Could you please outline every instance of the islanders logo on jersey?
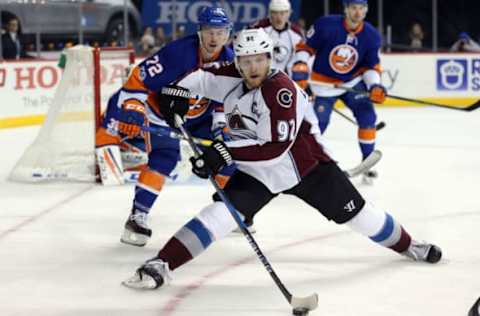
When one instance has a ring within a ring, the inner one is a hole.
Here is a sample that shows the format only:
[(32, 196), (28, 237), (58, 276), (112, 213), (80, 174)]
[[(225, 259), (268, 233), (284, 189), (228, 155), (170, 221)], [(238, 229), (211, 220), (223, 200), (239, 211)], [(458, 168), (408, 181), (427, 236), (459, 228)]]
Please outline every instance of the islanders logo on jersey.
[(345, 44), (335, 46), (330, 53), (329, 58), (329, 63), (331, 68), (336, 72), (340, 74), (345, 74), (350, 72), (357, 65), (359, 57), (358, 56), (358, 51), (353, 46)]
[(209, 106), (210, 103), (208, 99), (202, 98), (198, 96), (197, 97), (189, 99), (189, 109), (187, 114), (187, 118), (189, 119), (193, 119), (199, 117), (204, 114), (207, 110)]

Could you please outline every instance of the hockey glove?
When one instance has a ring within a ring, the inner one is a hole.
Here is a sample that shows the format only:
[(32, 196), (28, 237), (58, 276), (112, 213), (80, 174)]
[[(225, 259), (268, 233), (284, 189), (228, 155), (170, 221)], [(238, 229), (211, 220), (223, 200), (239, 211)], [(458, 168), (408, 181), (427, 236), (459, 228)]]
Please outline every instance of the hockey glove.
[(179, 115), (183, 119), (187, 113), (189, 109), (189, 101), (190, 93), (188, 89), (182, 87), (169, 85), (162, 88), (161, 92), (159, 94), (159, 101), (158, 99), (161, 114), (163, 115), (165, 120), (171, 127), (176, 128), (175, 119), (174, 120), (175, 115)]
[(305, 90), (306, 89), (308, 85), (309, 71), (308, 66), (305, 62), (301, 61), (297, 61), (299, 62), (294, 63), (292, 67), (292, 80), (294, 80), (301, 88)]
[(375, 103), (380, 104), (384, 103), (386, 98), (386, 91), (385, 87), (379, 84), (375, 84), (371, 86), (369, 90), (369, 97), (371, 101)]
[(192, 172), (201, 178), (207, 179), (211, 175), (217, 174), (219, 170), (225, 166), (233, 164), (233, 159), (228, 149), (224, 143), (220, 141), (214, 141), (211, 146), (205, 148), (202, 155), (196, 158), (191, 156), (190, 160), (192, 164)]
[(145, 106), (140, 101), (136, 100), (126, 100), (121, 109), (119, 116), (119, 124), (118, 126), (119, 132), (126, 135), (130, 138), (137, 136), (141, 131), (141, 126), (144, 125), (145, 119)]

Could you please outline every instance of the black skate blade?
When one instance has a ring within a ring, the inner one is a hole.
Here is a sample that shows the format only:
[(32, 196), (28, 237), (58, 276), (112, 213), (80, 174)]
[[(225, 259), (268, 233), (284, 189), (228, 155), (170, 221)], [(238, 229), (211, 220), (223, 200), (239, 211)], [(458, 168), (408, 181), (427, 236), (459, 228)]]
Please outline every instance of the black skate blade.
[(299, 316), (304, 316), (308, 315), (309, 311), (309, 309), (307, 308), (294, 308), (292, 312), (294, 314), (292, 315)]

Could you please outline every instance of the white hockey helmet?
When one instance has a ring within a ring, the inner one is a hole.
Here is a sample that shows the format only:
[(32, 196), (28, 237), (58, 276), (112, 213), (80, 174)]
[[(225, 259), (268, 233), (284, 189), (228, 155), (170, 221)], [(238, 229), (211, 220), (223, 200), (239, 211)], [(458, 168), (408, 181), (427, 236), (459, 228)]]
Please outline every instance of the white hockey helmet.
[(269, 11), (290, 11), (291, 9), (291, 5), (289, 0), (271, 0), (269, 6)]
[(236, 57), (240, 56), (257, 55), (255, 54), (268, 53), (272, 57), (273, 51), (273, 42), (269, 35), (265, 32), (263, 28), (259, 28), (255, 29), (248, 29), (242, 30), (236, 33), (233, 37), (233, 44), (234, 52)]
[[(240, 68), (238, 58), (242, 56), (256, 55), (257, 54), (267, 53), (269, 58), (271, 59), (273, 55), (273, 42), (269, 35), (265, 32), (263, 28), (258, 28), (256, 29), (245, 29), (238, 32), (233, 36), (233, 47), (235, 55), (235, 65), (239, 72), (242, 73), (242, 71)], [(269, 64), (271, 65), (271, 61)]]

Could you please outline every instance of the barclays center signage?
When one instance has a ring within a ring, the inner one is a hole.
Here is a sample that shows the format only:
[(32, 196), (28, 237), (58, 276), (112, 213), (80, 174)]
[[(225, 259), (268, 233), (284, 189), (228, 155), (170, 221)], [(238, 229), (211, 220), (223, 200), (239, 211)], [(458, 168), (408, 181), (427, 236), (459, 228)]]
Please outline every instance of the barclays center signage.
[[(152, 0), (150, 1), (143, 1), (142, 16), (144, 26), (149, 26), (154, 27), (160, 26), (164, 28), (167, 33), (171, 32), (172, 23), (175, 22), (179, 26), (184, 26), (188, 35), (196, 31), (197, 16), (202, 7), (207, 6), (222, 6), (234, 23), (234, 29), (238, 30), (249, 24), (267, 16), (268, 14), (268, 5), (271, 0), (254, 0), (212, 1), (178, 0)], [(292, 20), (297, 20), (300, 12), (300, 0), (290, 0), (292, 7)]]
[(480, 91), (480, 58), (452, 58), (448, 59), (442, 58), (437, 60), (437, 89), (441, 91), (465, 91), (469, 90), (476, 91)]

